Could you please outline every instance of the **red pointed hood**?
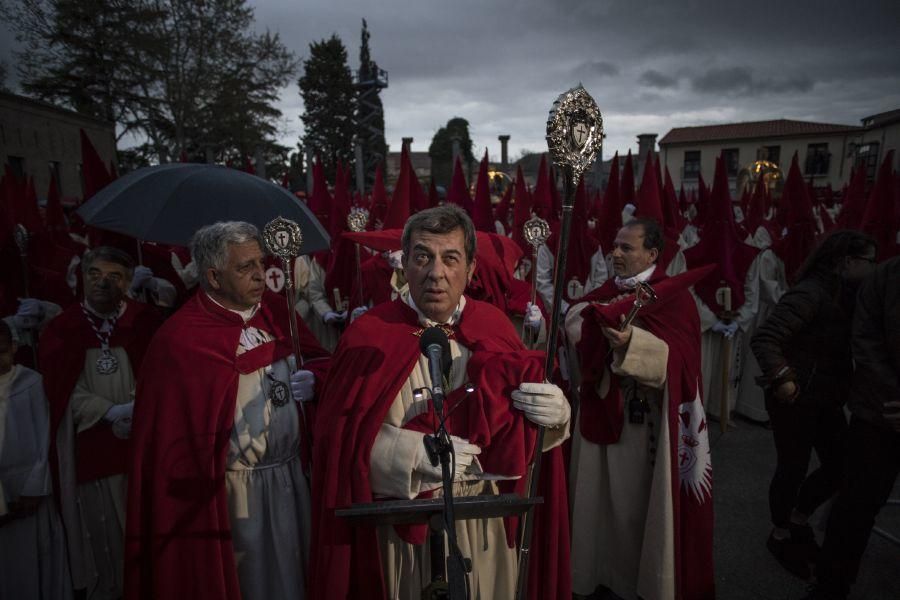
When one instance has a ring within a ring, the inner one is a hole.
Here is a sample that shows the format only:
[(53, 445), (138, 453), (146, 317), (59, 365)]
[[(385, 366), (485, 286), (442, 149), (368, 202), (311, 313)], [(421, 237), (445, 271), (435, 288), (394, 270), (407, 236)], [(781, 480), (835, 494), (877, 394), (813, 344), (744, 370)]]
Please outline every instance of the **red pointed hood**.
[(612, 249), (612, 245), (617, 233), (622, 226), (622, 207), (619, 191), (619, 158), (616, 152), (612, 161), (606, 189), (604, 194), (597, 225), (595, 229), (595, 235), (604, 253), (609, 254)]
[[(583, 178), (577, 186), (573, 210), (571, 232), (569, 242), (564, 282), (563, 297), (570, 304), (582, 297), (584, 293), (583, 289), (590, 274), (591, 266), (591, 259), (598, 249), (599, 243), (591, 234), (588, 224), (588, 196)], [(548, 241), (550, 251), (555, 253), (559, 250), (558, 234), (554, 233)]]
[(45, 218), (47, 229), (52, 232), (66, 232), (68, 228), (62, 207), (60, 195), (56, 177), (52, 175), (47, 194), (47, 202)]
[(715, 264), (714, 270), (695, 285), (695, 292), (713, 313), (722, 310), (716, 299), (716, 291), (724, 285), (731, 289), (732, 309), (736, 310), (745, 302), (744, 287), (746, 275), (759, 250), (743, 242), (736, 230), (727, 176), (725, 172), (724, 160), (717, 158), (715, 175), (709, 210), (703, 234), (698, 244), (684, 251), (686, 262), (689, 269), (709, 264)]
[(546, 156), (542, 154), (541, 158), (536, 181), (532, 196), (532, 211), (538, 216), (549, 221), (552, 219), (552, 196), (551, 196), (549, 176), (546, 164)]
[(523, 229), (524, 225), (531, 217), (532, 198), (525, 181), (521, 165), (521, 163), (517, 169), (515, 185), (515, 200), (512, 237), (529, 256), (532, 250), (524, 238)]
[(674, 185), (667, 166), (666, 166), (665, 171), (665, 179), (663, 199), (664, 219), (665, 229), (668, 231), (670, 236), (677, 240), (687, 223), (679, 208), (679, 200), (674, 189)]
[(90, 140), (85, 131), (81, 128), (80, 132), (82, 163), (82, 172), (84, 188), (84, 200), (88, 200), (98, 191), (110, 183), (112, 179), (103, 162)]
[(851, 175), (850, 182), (845, 191), (842, 201), (842, 206), (838, 215), (837, 224), (840, 228), (859, 229), (866, 207), (866, 201), (865, 190), (866, 180), (865, 169), (861, 166), (856, 168)]
[(620, 204), (623, 208), (627, 204), (636, 205), (635, 180), (632, 155), (630, 149), (625, 160), (620, 186)]
[(695, 222), (702, 231), (709, 211), (710, 199), (709, 189), (706, 185), (702, 173), (698, 173), (698, 183), (696, 201), (694, 204), (696, 212)]
[(637, 195), (637, 207), (634, 214), (635, 217), (650, 218), (661, 224), (665, 224), (665, 221), (660, 194), (660, 187), (656, 175), (652, 152), (648, 151), (647, 160), (644, 167), (641, 185)]
[(447, 197), (447, 202), (458, 205), (470, 215), (474, 213), (474, 204), (468, 190), (468, 185), (465, 179), (463, 172), (461, 160), (457, 157), (454, 167), (454, 171)]
[[(750, 199), (748, 208), (745, 214), (745, 229), (750, 236), (754, 235), (759, 227), (766, 224), (767, 202), (767, 191), (764, 179), (761, 176), (757, 181)], [(769, 232), (774, 234), (775, 232)]]
[(388, 202), (387, 193), (385, 189), (381, 164), (376, 165), (375, 179), (372, 190), (372, 196), (369, 223), (369, 229), (374, 229), (383, 225), (387, 215), (388, 209)]
[(473, 220), (475, 226), (477, 230), (489, 232), (495, 231), (491, 202), (490, 184), (488, 178), (488, 157), (486, 151), (480, 165), (475, 192)]
[(780, 209), (784, 215), (784, 225), (787, 230), (787, 234), (772, 247), (784, 263), (786, 275), (791, 282), (794, 276), (816, 245), (817, 227), (810, 200), (807, 186), (800, 171), (797, 152), (793, 157), (791, 165), (781, 198)]
[(325, 229), (329, 231), (330, 216), (332, 199), (329, 193), (323, 165), (320, 160), (317, 159), (313, 166), (313, 189), (309, 199), (308, 205), (310, 209), (320, 222)]
[(405, 160), (406, 148), (401, 153), (400, 172), (394, 188), (390, 205), (383, 227), (384, 229), (397, 228), (403, 228), (412, 211), (414, 201), (410, 194), (411, 189), (410, 180), (415, 178), (415, 174), (411, 172), (409, 161)]
[(434, 179), (432, 178), (429, 185), (428, 200), (428, 204), (429, 208), (437, 207), (440, 203), (440, 199)]
[(496, 220), (500, 222), (508, 233), (510, 224), (509, 221), (509, 212), (512, 198), (513, 186), (511, 185), (507, 185), (506, 189), (496, 209)]
[(885, 156), (877, 176), (861, 221), (861, 229), (872, 236), (878, 244), (878, 254), (880, 259), (890, 258), (898, 254), (897, 235), (900, 228), (900, 221), (897, 214), (897, 191), (892, 170), (894, 150), (889, 150)]
[(347, 228), (347, 218), (349, 214), (351, 206), (351, 200), (349, 186), (350, 173), (349, 169), (345, 170), (340, 160), (338, 160), (336, 172), (335, 184), (333, 197), (329, 213), (329, 232), (333, 240), (339, 236), (341, 232)]
[(412, 213), (418, 212), (429, 208), (429, 199), (422, 187), (412, 163), (410, 154), (408, 150), (402, 154), (401, 158), (405, 163), (407, 171), (410, 175), (407, 181), (407, 185), (409, 186), (410, 206)]

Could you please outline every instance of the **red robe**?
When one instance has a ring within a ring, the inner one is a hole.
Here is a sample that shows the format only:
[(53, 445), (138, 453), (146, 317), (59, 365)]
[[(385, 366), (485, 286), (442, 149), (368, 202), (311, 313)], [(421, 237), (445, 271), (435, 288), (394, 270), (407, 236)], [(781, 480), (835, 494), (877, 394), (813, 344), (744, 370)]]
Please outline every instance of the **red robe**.
[[(683, 285), (663, 291), (667, 280), (674, 283), (675, 278), (668, 278), (661, 267), (657, 267), (649, 281), (659, 296), (659, 301), (643, 308), (638, 314), (638, 325), (667, 343), (669, 347), (666, 382), (672, 482), (671, 499), (673, 504), (675, 557), (676, 598), (688, 600), (714, 598), (712, 539), (713, 529), (712, 472), (702, 470), (703, 461), (685, 461), (700, 444), (697, 438), (708, 434), (702, 410), (690, 411), (690, 402), (701, 401), (702, 389), (699, 318), (695, 303), (687, 287), (709, 273), (712, 267), (696, 269), (677, 276)], [(604, 398), (597, 393), (605, 364), (609, 359), (608, 346), (600, 328), (618, 323), (619, 315), (627, 314), (633, 302), (632, 298), (607, 305), (592, 304), (583, 310), (582, 336), (578, 348), (582, 378), (580, 400), (580, 430), (585, 439), (596, 444), (612, 444), (619, 440), (624, 422), (624, 404), (618, 384), (619, 378), (613, 373), (609, 392)], [(611, 279), (590, 294), (583, 299), (592, 303), (608, 303), (622, 293)], [(701, 493), (686, 480), (702, 481)], [(690, 423), (699, 416), (701, 423)]]
[[(132, 436), (133, 444), (129, 476), (125, 556), (125, 598), (238, 599), (240, 592), (231, 539), (225, 481), (226, 457), (233, 424), (239, 376), (260, 369), (292, 353), (284, 298), (267, 292), (260, 308), (246, 326), (262, 328), (276, 339), (235, 357), (244, 324), (240, 316), (213, 303), (204, 292), (198, 292), (162, 326), (150, 345), (138, 381)], [(316, 373), (317, 385), (327, 365), (327, 356), (298, 318), (304, 367)]]
[[(85, 366), (85, 358), (88, 348), (99, 348), (101, 344), (84, 314), (81, 304), (74, 304), (53, 319), (42, 334), (39, 345), (39, 360), (44, 369), (44, 384), (50, 408), (51, 444), (50, 461), (56, 463), (56, 433), (65, 414), (74, 388)], [(76, 438), (77, 480), (80, 483), (127, 472), (127, 454), (130, 440), (123, 440), (113, 435), (111, 425), (102, 420), (90, 428), (78, 434)], [(127, 353), (133, 374), (137, 374), (151, 338), (162, 322), (162, 318), (155, 308), (126, 298), (127, 309), (116, 323), (109, 341), (111, 347), (122, 347)], [(58, 475), (54, 467), (54, 478)], [(58, 480), (55, 489), (59, 490)]]
[[(417, 333), (421, 331), (416, 312), (399, 299), (371, 309), (344, 333), (332, 362), (328, 388), (320, 403), (313, 462), (313, 529), (310, 598), (348, 599), (353, 598), (377, 599), (386, 597), (375, 527), (354, 527), (334, 515), (335, 509), (373, 501), (369, 463), (374, 440), (389, 409), (420, 355)], [(483, 448), (479, 458), (488, 472), (523, 476), (534, 451), (537, 428), (512, 408), (508, 393), (523, 381), (540, 381), (543, 353), (525, 351), (512, 325), (499, 310), (489, 304), (469, 299), (454, 333), (454, 339), (473, 352), (466, 371), (477, 390), (466, 399), (464, 390), (457, 390), (447, 399), (452, 407), (458, 402), (467, 402), (449, 425), (448, 429)], [(545, 502), (536, 513), (529, 584), (529, 598), (567, 598), (571, 596), (567, 495), (561, 449), (557, 447), (543, 456), (540, 490)], [(419, 431), (430, 430), (433, 414), (429, 412), (412, 420), (405, 427)], [(423, 529), (405, 528), (399, 531), (407, 541), (423, 542)], [(525, 478), (504, 483), (500, 491), (524, 493)], [(516, 522), (506, 522), (508, 539), (512, 537)]]

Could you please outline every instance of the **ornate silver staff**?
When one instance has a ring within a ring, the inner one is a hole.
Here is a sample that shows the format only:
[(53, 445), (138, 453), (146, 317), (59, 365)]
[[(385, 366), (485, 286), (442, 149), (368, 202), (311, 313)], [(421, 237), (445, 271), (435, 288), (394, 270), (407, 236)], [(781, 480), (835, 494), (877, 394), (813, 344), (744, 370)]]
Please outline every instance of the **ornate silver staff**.
[[(369, 211), (361, 207), (353, 207), (347, 217), (347, 225), (351, 232), (364, 232), (369, 219)], [(361, 269), (360, 247), (359, 243), (355, 243), (355, 251), (357, 282), (357, 286), (360, 298), (360, 307), (365, 303), (365, 296), (363, 292)]]
[[(14, 232), (14, 237), (15, 243), (18, 249), (21, 263), (24, 292), (26, 298), (30, 297), (30, 291), (28, 271), (28, 247), (30, 236), (28, 231), (25, 226), (21, 224), (16, 224)], [(38, 364), (37, 341), (38, 337), (35, 332), (30, 329), (22, 333), (27, 336), (31, 350), (34, 368), (38, 369)]]
[[(539, 217), (534, 216), (523, 224), (523, 236), (525, 240), (532, 248), (531, 287), (531, 304), (535, 306), (536, 298), (536, 280), (538, 256), (540, 246), (545, 243), (550, 236), (550, 228), (547, 221)], [(531, 348), (533, 344), (537, 342), (538, 333), (534, 333), (534, 340), (530, 340), (529, 328), (523, 326), (523, 341), (527, 347)]]
[[(576, 189), (583, 172), (593, 165), (602, 143), (602, 117), (596, 102), (580, 84), (560, 95), (554, 103), (547, 122), (547, 140), (552, 159), (565, 174), (565, 195), (559, 241), (555, 256), (553, 299), (551, 309), (551, 321), (547, 334), (547, 347), (545, 365), (545, 381), (549, 380), (554, 366), (559, 324), (561, 316), (559, 308), (562, 298), (566, 261)], [(523, 600), (526, 596), (528, 563), (533, 519), (531, 508), (520, 523), (520, 535), (519, 568), (517, 584), (517, 598)], [(539, 480), (544, 433), (544, 428), (539, 426), (529, 484), (529, 497), (535, 497)]]
[[(268, 223), (263, 229), (263, 239), (269, 253), (281, 259), (285, 278), (284, 286), (288, 308), (288, 319), (293, 351), (297, 370), (303, 366), (303, 359), (300, 351), (299, 334), (294, 303), (295, 295), (291, 264), (299, 255), (303, 239), (302, 231), (297, 223), (279, 216)], [(305, 443), (311, 458), (311, 431), (303, 402), (299, 402), (300, 414), (303, 423)]]

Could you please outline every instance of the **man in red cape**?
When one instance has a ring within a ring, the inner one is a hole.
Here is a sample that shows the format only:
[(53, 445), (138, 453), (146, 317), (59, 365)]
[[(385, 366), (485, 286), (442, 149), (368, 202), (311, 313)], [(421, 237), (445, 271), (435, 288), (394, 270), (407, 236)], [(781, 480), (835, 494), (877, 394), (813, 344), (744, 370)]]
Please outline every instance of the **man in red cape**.
[(39, 352), (50, 409), (51, 445), (50, 456), (61, 513), (66, 529), (73, 588), (86, 590), (86, 598), (120, 598), (122, 593), (122, 567), (127, 460), (135, 378), (150, 340), (162, 320), (155, 308), (130, 300), (125, 295), (130, 286), (134, 264), (127, 254), (111, 247), (99, 247), (86, 254), (82, 263), (84, 278), (84, 302), (71, 305), (48, 324), (40, 339)]
[[(320, 403), (313, 462), (313, 541), (310, 598), (419, 598), (430, 577), (429, 550), (424, 527), (355, 526), (335, 516), (336, 509), (380, 499), (426, 497), (440, 487), (440, 472), (428, 462), (422, 437), (435, 430), (434, 408), (414, 390), (431, 384), (426, 361), (419, 352), (419, 337), (426, 327), (439, 326), (448, 332), (452, 362), (447, 381), (447, 429), (453, 435), (456, 465), (454, 495), (491, 495), (503, 492), (525, 493), (525, 474), (536, 447), (536, 422), (548, 426), (541, 480), (544, 503), (536, 513), (528, 591), (531, 598), (569, 598), (568, 515), (560, 443), (568, 437), (569, 408), (564, 396), (555, 385), (536, 383), (542, 376), (542, 353), (526, 351), (504, 313), (489, 304), (466, 298), (463, 292), (475, 268), (475, 231), (471, 220), (459, 207), (448, 205), (419, 212), (408, 221), (403, 236), (405, 274), (409, 283), (409, 295), (373, 308), (355, 322), (343, 336), (332, 363), (328, 387)], [(468, 575), (473, 598), (513, 598), (516, 576), (515, 519), (457, 521), (456, 529), (462, 554), (473, 561), (473, 572)]]
[(294, 373), (286, 300), (265, 291), (265, 264), (257, 229), (248, 223), (230, 222), (206, 226), (195, 234), (191, 249), (202, 287), (157, 333), (147, 352), (138, 382), (128, 495), (125, 594), (129, 598), (177, 598), (208, 599), (304, 598), (308, 550), (309, 488), (301, 465), (308, 443), (305, 423), (311, 412), (308, 403), (327, 366), (327, 355), (299, 322), (303, 367)]
[[(714, 599), (712, 560), (712, 474), (707, 430), (701, 398), (699, 317), (687, 287), (710, 271), (701, 268), (669, 279), (656, 263), (663, 246), (663, 234), (657, 222), (639, 219), (624, 226), (617, 235), (612, 253), (615, 276), (570, 310), (566, 326), (570, 344), (577, 349), (580, 378), (580, 403), (572, 452), (570, 488), (573, 499), (573, 591), (586, 596), (606, 587), (623, 598), (664, 599)], [(657, 289), (658, 301), (642, 309), (633, 325), (621, 330), (619, 326), (632, 304), (636, 282), (646, 282)]]

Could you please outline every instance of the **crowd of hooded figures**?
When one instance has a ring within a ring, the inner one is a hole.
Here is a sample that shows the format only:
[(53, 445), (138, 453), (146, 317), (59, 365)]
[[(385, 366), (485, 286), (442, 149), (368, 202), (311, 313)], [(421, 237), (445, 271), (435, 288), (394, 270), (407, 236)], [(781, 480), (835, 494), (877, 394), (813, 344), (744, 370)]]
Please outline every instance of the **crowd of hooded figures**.
[[(886, 503), (900, 468), (900, 265), (897, 179), (890, 152), (869, 190), (861, 170), (839, 196), (824, 196), (804, 181), (795, 157), (779, 197), (762, 179), (737, 202), (720, 160), (711, 187), (678, 194), (649, 154), (637, 187), (630, 154), (620, 176), (617, 156), (604, 192), (578, 187), (559, 306), (554, 305), (554, 256), (560, 249), (560, 193), (543, 161), (533, 190), (519, 176), (493, 204), (485, 157), (472, 198), (459, 165), (446, 199), (422, 190), (404, 153), (399, 177), (389, 198), (379, 170), (371, 196), (350, 198), (348, 170), (329, 189), (319, 164), (307, 204), (332, 237), (331, 250), (295, 259), (287, 274), (267, 255), (257, 227), (241, 220), (212, 223), (196, 232), (188, 249), (143, 242), (85, 226), (48, 208), (43, 227), (32, 226), (33, 252), (21, 263), (12, 258), (12, 229), (5, 231), (0, 333), (0, 598), (389, 598), (420, 599), (434, 568), (427, 525), (358, 524), (335, 513), (355, 504), (442, 496), (442, 474), (423, 444), (439, 418), (423, 389), (436, 385), (418, 341), (427, 328), (439, 327), (448, 338), (444, 414), (453, 449), (453, 496), (527, 495), (532, 462), (542, 454), (525, 596), (529, 598), (714, 599), (712, 498), (715, 485), (708, 430), (729, 425), (737, 415), (770, 426), (778, 458), (768, 490), (772, 529), (758, 538), (786, 570), (813, 583), (809, 598), (847, 598), (879, 509)], [(500, 517), (456, 521), (457, 544), (472, 566), (466, 578), (471, 599), (513, 598), (517, 595), (519, 519)], [(532, 247), (523, 236), (523, 224), (536, 215), (547, 222), (550, 238)], [(550, 323), (559, 324), (558, 363), (545, 375), (544, 352)], [(808, 518), (829, 499), (835, 499), (824, 531), (813, 530)], [(346, 216), (364, 205), (368, 230), (349, 232)], [(637, 298), (649, 288), (654, 297), (628, 319)], [(297, 312), (297, 334), (292, 337), (288, 305)], [(286, 274), (296, 283), (287, 303)]]

